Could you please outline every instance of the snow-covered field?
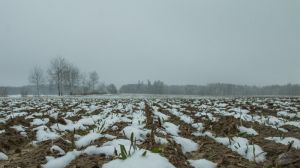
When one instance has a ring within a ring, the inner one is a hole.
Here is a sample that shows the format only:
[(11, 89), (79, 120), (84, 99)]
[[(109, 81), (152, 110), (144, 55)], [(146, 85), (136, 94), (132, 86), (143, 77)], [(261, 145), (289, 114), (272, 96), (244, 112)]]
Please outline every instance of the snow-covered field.
[(210, 98), (182, 96), (145, 96), (141, 95), (135, 96), (120, 96), (61, 97), (51, 96), (21, 98), (17, 97), (0, 98), (0, 167), (42, 167), (46, 168), (83, 167), (91, 168), (95, 167), (112, 168), (204, 168), (229, 167), (300, 167), (300, 98), (295, 97), (291, 98), (254, 97), (250, 98)]

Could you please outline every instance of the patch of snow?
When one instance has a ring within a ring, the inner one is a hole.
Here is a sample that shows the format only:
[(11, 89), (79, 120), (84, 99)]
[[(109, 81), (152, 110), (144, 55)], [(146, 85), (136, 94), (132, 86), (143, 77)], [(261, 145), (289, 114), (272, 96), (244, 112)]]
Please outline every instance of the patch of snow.
[(117, 137), (112, 135), (106, 134), (104, 134), (104, 137), (108, 139), (112, 139), (111, 140), (116, 138)]
[(69, 152), (65, 155), (61, 157), (53, 159), (51, 159), (44, 165), (41, 166), (44, 168), (63, 168), (65, 167), (80, 155), (81, 152), (75, 150), (70, 152)]
[(128, 146), (132, 143), (128, 140), (126, 139), (115, 139), (111, 141), (109, 141), (107, 142), (102, 145), (103, 146), (110, 146), (119, 147), (120, 144), (122, 144), (126, 146)]
[[(129, 152), (131, 142), (129, 140), (121, 139), (114, 139), (114, 140), (104, 143), (101, 147), (91, 146), (87, 147), (83, 152), (89, 155), (95, 155), (104, 154), (110, 156), (114, 156), (115, 154), (114, 152), (116, 149), (119, 154), (120, 152), (120, 145), (124, 145), (126, 150), (127, 151)], [(133, 149), (132, 147), (130, 151), (133, 151)]]
[(192, 124), (192, 127), (196, 129), (198, 130), (196, 131), (200, 131), (204, 130), (204, 127), (202, 123), (196, 123)]
[(229, 110), (230, 111), (232, 111), (239, 114), (246, 114), (250, 112), (249, 110), (238, 108), (234, 108)]
[(222, 144), (226, 146), (231, 149), (231, 150), (236, 152), (242, 156), (246, 159), (251, 160), (249, 161), (254, 161), (258, 163), (265, 161), (266, 157), (265, 158), (266, 154), (259, 145), (252, 144), (254, 145), (249, 144), (249, 142), (247, 139), (239, 137), (234, 137), (231, 139), (230, 139), (227, 137), (217, 137), (215, 138), (214, 138), (217, 142)]
[(128, 126), (124, 128), (123, 131), (124, 132), (126, 137), (129, 139), (130, 139), (132, 133), (133, 133), (135, 138), (137, 139), (135, 140), (141, 141), (145, 141), (143, 140), (147, 137), (145, 136), (151, 131), (147, 130), (141, 129), (137, 127), (129, 126)]
[(5, 154), (1, 152), (0, 153), (0, 161), (3, 160), (8, 160), (8, 156)]
[(163, 122), (163, 127), (165, 128), (166, 132), (174, 136), (178, 136), (178, 134), (180, 131), (179, 130), (179, 126), (174, 125), (174, 124), (169, 122), (165, 122), (164, 124)]
[(149, 151), (147, 151), (146, 156), (143, 156), (143, 153), (146, 151), (144, 150), (137, 150), (133, 155), (128, 158), (124, 160), (119, 160), (121, 159), (114, 160), (107, 163), (102, 166), (104, 168), (141, 168), (139, 167), (148, 168), (175, 168), (167, 159), (163, 157), (158, 154), (153, 153)]
[(55, 159), (55, 157), (51, 156), (46, 156), (47, 163), (48, 162), (51, 160)]
[(155, 136), (155, 142), (158, 144), (168, 144), (168, 141), (164, 138), (159, 137)]
[(56, 139), (60, 137), (59, 135), (54, 132), (51, 132), (49, 128), (45, 126), (40, 126), (38, 127), (32, 130), (35, 130), (33, 131), (37, 130), (36, 134), (36, 138), (38, 142), (46, 141), (47, 140), (52, 139)]
[(298, 121), (288, 121), (290, 122), (286, 122), (285, 125), (290, 125), (294, 126), (298, 128), (300, 128), (300, 122)]
[[(297, 113), (296, 117), (299, 118), (300, 118), (300, 112), (297, 112)], [(1, 124), (1, 120), (0, 122)]]
[(115, 127), (114, 125), (111, 129), (115, 131), (115, 129), (116, 131), (119, 127), (115, 125)]
[(217, 118), (212, 115), (211, 113), (205, 112), (199, 112), (194, 115), (197, 117), (202, 117), (203, 119), (207, 119), (214, 122), (215, 121), (217, 121)]
[(67, 123), (66, 125), (58, 124), (58, 123), (51, 126), (51, 129), (62, 131), (74, 131), (74, 129), (77, 130), (84, 130), (87, 128), (84, 125), (78, 122), (74, 123), (70, 120), (65, 119), (66, 123)]
[(300, 140), (292, 137), (284, 137), (286, 138), (278, 137), (267, 137), (269, 138), (264, 138), (268, 140), (275, 141), (276, 143), (285, 144), (283, 145), (288, 145), (293, 141), (294, 141), (292, 147), (298, 149), (300, 149)]
[(216, 105), (218, 106), (216, 107), (224, 108), (228, 106), (226, 103), (221, 103)]
[(252, 128), (247, 128), (243, 126), (241, 126), (238, 128), (241, 133), (245, 133), (249, 135), (258, 135), (258, 133)]
[(192, 119), (191, 117), (186, 115), (182, 115), (181, 117), (180, 115), (180, 120), (188, 124), (190, 124), (194, 123), (193, 117)]
[(191, 140), (186, 138), (173, 136), (174, 141), (178, 144), (180, 144), (183, 152), (184, 153), (196, 151), (198, 150), (199, 146), (198, 144)]
[(197, 131), (197, 132), (192, 133), (192, 135), (197, 136), (203, 137), (208, 136), (206, 137), (214, 138), (213, 134), (212, 133), (208, 131), (202, 132)]
[(0, 124), (5, 124), (6, 122), (7, 121), (1, 118), (0, 119)]
[(136, 127), (141, 126), (145, 124), (143, 124), (146, 119), (146, 116), (143, 114), (146, 113), (142, 111), (138, 111), (134, 113), (132, 113), (132, 119), (131, 123), (132, 121), (132, 126), (138, 126)]
[(51, 152), (53, 152), (57, 151), (59, 154), (60, 155), (65, 155), (65, 151), (58, 146), (57, 145), (53, 145), (50, 149)]
[(12, 126), (10, 127), (14, 129), (23, 136), (26, 137), (27, 135), (27, 133), (25, 131), (25, 127), (24, 127), (21, 125), (14, 125), (16, 126)]
[(23, 126), (21, 125), (13, 125), (15, 126), (12, 126), (10, 127), (14, 129), (18, 132), (25, 132), (25, 130)]
[(79, 140), (75, 141), (75, 144), (77, 148), (81, 148), (87, 146), (97, 139), (102, 138), (100, 137), (104, 137), (102, 136), (104, 135), (97, 133), (92, 132), (88, 134), (79, 138)]
[(162, 120), (168, 120), (169, 118), (170, 117), (160, 112), (156, 111), (155, 111), (153, 112), (155, 116), (156, 116)]
[(282, 116), (280, 117), (284, 116), (283, 117), (295, 118), (297, 114), (293, 113), (291, 113), (284, 111), (279, 111), (281, 112), (277, 112), (277, 116)]
[(205, 159), (200, 159), (198, 160), (188, 160), (189, 163), (192, 167), (197, 168), (216, 168), (217, 166), (217, 164)]
[(35, 119), (30, 123), (32, 125), (30, 126), (35, 126), (46, 125), (49, 121), (49, 119), (48, 118), (42, 119), (44, 120), (37, 118)]

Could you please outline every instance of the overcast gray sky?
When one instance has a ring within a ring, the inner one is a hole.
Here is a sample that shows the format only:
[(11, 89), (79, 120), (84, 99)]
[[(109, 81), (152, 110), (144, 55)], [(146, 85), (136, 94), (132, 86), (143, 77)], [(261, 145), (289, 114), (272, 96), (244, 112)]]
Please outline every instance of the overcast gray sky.
[(19, 86), (28, 83), (28, 75), (31, 68), (35, 65), (39, 65), (45, 69), (49, 66), (50, 60), (59, 55), (64, 57), (85, 72), (95, 70), (99, 73), (101, 80), (107, 83), (115, 83), (119, 86), (125, 83), (134, 83), (140, 80), (152, 80), (159, 79), (164, 81), (168, 84), (204, 84), (216, 82), (263, 85), (273, 84), (300, 83), (300, 0), (251, 0), (247, 1), (237, 0), (114, 0), (103, 1), (99, 0), (51, 0), (47, 1), (35, 0), (0, 0), (0, 85), (10, 85)]

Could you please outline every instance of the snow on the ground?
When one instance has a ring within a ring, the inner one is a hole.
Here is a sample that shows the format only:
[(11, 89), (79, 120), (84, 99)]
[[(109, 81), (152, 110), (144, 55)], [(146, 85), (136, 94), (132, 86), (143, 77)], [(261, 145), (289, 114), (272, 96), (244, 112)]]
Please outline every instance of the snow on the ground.
[(220, 110), (214, 113), (219, 114), (223, 116), (233, 116), (234, 118), (244, 120), (242, 121), (256, 122), (263, 125), (268, 126), (283, 132), (289, 132), (285, 129), (280, 127), (283, 126), (286, 124), (286, 120), (282, 118), (280, 118), (273, 116), (272, 116), (252, 115), (248, 114), (247, 110), (243, 112), (233, 111), (229, 112), (225, 111), (220, 111)]
[(229, 110), (230, 111), (232, 111), (239, 114), (245, 114), (249, 113), (249, 110), (245, 109), (238, 108), (234, 108)]
[(103, 137), (103, 135), (98, 133), (97, 133), (92, 132), (88, 134), (79, 138), (76, 142), (75, 140), (75, 144), (77, 148), (81, 148), (87, 146), (93, 142), (93, 141), (102, 137)]
[(41, 166), (44, 168), (63, 168), (65, 167), (71, 162), (79, 156), (81, 152), (75, 150), (70, 152), (69, 152), (65, 155), (61, 157), (53, 159), (51, 159), (45, 164)]
[[(130, 99), (125, 100), (121, 99), (113, 100), (119, 96), (109, 97), (109, 101), (94, 101), (94, 95), (87, 99), (82, 97), (61, 99), (61, 97), (57, 98), (45, 99), (45, 102), (41, 101), (31, 100), (29, 104), (24, 103), (24, 100), (18, 99), (7, 101), (8, 105), (2, 106), (3, 108), (0, 112), (0, 124), (4, 124), (17, 117), (22, 117), (30, 123), (30, 127), (25, 127), (17, 124), (11, 127), (25, 137), (28, 133), (34, 133), (37, 141), (30, 142), (38, 147), (42, 141), (66, 138), (66, 142), (71, 143), (69, 135), (75, 130), (75, 144), (77, 150), (65, 151), (53, 142), (53, 146), (49, 150), (57, 154), (62, 157), (44, 156), (48, 162), (42, 166), (48, 168), (64, 167), (81, 154), (94, 155), (99, 155), (104, 154), (107, 156), (116, 158), (115, 152), (120, 153), (120, 145), (124, 145), (125, 149), (133, 154), (125, 160), (114, 160), (106, 164), (107, 168), (116, 167), (128, 167), (132, 168), (139, 167), (151, 167), (164, 168), (173, 167), (166, 158), (148, 151), (145, 157), (141, 155), (146, 150), (137, 148), (132, 148), (130, 139), (132, 132), (137, 141), (138, 146), (142, 143), (150, 132), (150, 130), (145, 129), (146, 117), (144, 109), (146, 101), (153, 109), (153, 113), (154, 121), (161, 120), (162, 126), (156, 129), (154, 137), (157, 144), (167, 144), (172, 140), (181, 145), (183, 153), (194, 156), (200, 145), (187, 137), (180, 136), (179, 124), (176, 125), (168, 121), (172, 115), (176, 116), (180, 123), (186, 123), (196, 130), (192, 135), (197, 136), (206, 136), (217, 142), (222, 144), (243, 157), (250, 161), (263, 162), (266, 158), (266, 153), (258, 146), (245, 138), (237, 137), (230, 138), (226, 137), (218, 137), (213, 133), (206, 130), (204, 126), (198, 119), (202, 121), (208, 121), (216, 123), (223, 117), (233, 117), (236, 119), (266, 126), (284, 133), (289, 131), (282, 127), (288, 125), (295, 126), (294, 130), (300, 128), (300, 121), (295, 119), (300, 118), (300, 104), (296, 101), (294, 102), (287, 99), (266, 99), (262, 98), (254, 99), (237, 99), (233, 102), (225, 100), (211, 99), (197, 99), (189, 101), (178, 99), (170, 99), (162, 101), (158, 98), (146, 100)], [(269, 137), (268, 140), (287, 145), (293, 141), (293, 148), (300, 149), (300, 140), (290, 137)], [(196, 168), (213, 168), (217, 166), (216, 164), (203, 158), (198, 160), (189, 160), (189, 164)], [(250, 106), (260, 107), (257, 109), (270, 109), (270, 103), (272, 107), (277, 113), (266, 115), (263, 110), (249, 111)], [(258, 135), (255, 129), (240, 126), (238, 131), (252, 135)], [(115, 136), (101, 133), (113, 130), (118, 131)], [(7, 156), (0, 152), (0, 160), (8, 160)], [(106, 142), (101, 145), (96, 140), (103, 137)], [(191, 111), (185, 108), (189, 106), (198, 110), (196, 111)], [(126, 139), (115, 139), (124, 133)], [(0, 130), (1, 135), (9, 130)], [(118, 127), (116, 123), (123, 123)], [(48, 124), (51, 118), (51, 126)]]
[(64, 155), (65, 153), (65, 151), (58, 146), (57, 145), (53, 145), (50, 149), (50, 151), (54, 153), (55, 151), (59, 153), (59, 155)]
[(193, 133), (192, 134), (192, 135), (196, 136), (200, 136), (204, 137), (202, 136), (206, 137), (205, 136), (209, 137), (213, 139), (215, 138), (213, 134), (211, 132), (207, 131), (203, 132), (202, 131), (198, 131)]
[(206, 136), (211, 138), (217, 142), (224, 145), (229, 148), (233, 151), (238, 153), (240, 155), (246, 159), (251, 160), (249, 161), (254, 161), (258, 163), (262, 162), (266, 160), (266, 155), (267, 153), (263, 151), (263, 149), (259, 146), (255, 144), (250, 144), (248, 140), (246, 138), (236, 137), (231, 138), (227, 137), (215, 137), (211, 132), (207, 131), (203, 133), (201, 132), (197, 132), (193, 133), (193, 135), (198, 136)]
[(184, 153), (190, 152), (197, 151), (199, 147), (199, 145), (193, 141), (189, 139), (177, 136), (173, 136), (174, 141), (178, 144), (180, 144), (183, 152)]
[(217, 118), (213, 116), (213, 114), (206, 112), (198, 112), (194, 115), (197, 117), (202, 117), (203, 119), (207, 119), (211, 121), (217, 121)]
[(231, 150), (236, 152), (242, 156), (246, 159), (251, 160), (249, 161), (254, 161), (258, 163), (265, 161), (266, 157), (266, 153), (263, 151), (261, 147), (255, 144), (250, 144), (248, 140), (244, 138), (238, 137), (234, 137), (231, 139), (227, 137), (216, 137), (215, 140), (220, 143), (226, 146), (231, 149)]
[(8, 160), (8, 156), (5, 154), (1, 152), (0, 153), (0, 161), (3, 160)]
[(18, 132), (25, 132), (25, 128), (21, 125), (15, 125), (13, 126), (10, 127), (14, 129)]
[(52, 156), (47, 156), (45, 157), (48, 163), (50, 161), (56, 158)]
[(155, 136), (155, 142), (158, 144), (168, 144), (168, 141), (164, 138)]
[(194, 120), (189, 116), (185, 115), (181, 115), (180, 118), (180, 120), (188, 124), (190, 124), (194, 123)]
[(297, 114), (295, 113), (291, 113), (284, 111), (279, 111), (281, 112), (277, 112), (277, 116), (284, 117), (295, 118)]
[(238, 128), (241, 133), (245, 133), (249, 135), (258, 135), (258, 133), (252, 128), (247, 128), (243, 126), (241, 126)]
[(193, 117), (192, 119), (190, 116), (186, 115), (183, 113), (178, 111), (178, 110), (174, 108), (168, 112), (170, 112), (170, 113), (180, 118), (180, 120), (188, 124), (190, 124), (194, 123)]
[(178, 136), (179, 131), (180, 133), (179, 126), (174, 125), (174, 124), (169, 122), (165, 122), (164, 124), (163, 122), (163, 127), (164, 127), (166, 132), (174, 136)]
[(74, 123), (73, 121), (65, 119), (66, 124), (67, 123), (66, 125), (60, 124), (55, 124), (51, 126), (51, 129), (61, 131), (69, 131), (80, 130), (84, 130), (87, 128), (84, 125), (79, 122)]
[(205, 128), (204, 127), (202, 123), (196, 123), (192, 124), (192, 127), (196, 129), (198, 130), (196, 131), (201, 131)]
[(132, 126), (134, 126), (141, 127), (145, 125), (143, 123), (146, 119), (145, 112), (141, 111), (136, 111), (138, 112), (132, 113), (132, 122), (131, 120)]
[[(170, 163), (167, 159), (163, 157), (158, 154), (153, 153), (149, 151), (144, 150), (138, 150), (131, 156), (124, 160), (118, 159), (111, 161), (103, 165), (102, 168), (142, 168), (140, 167), (147, 168), (175, 168), (175, 166)], [(145, 151), (146, 151), (146, 155), (144, 157), (143, 155)]]
[(284, 144), (284, 145), (288, 145), (293, 142), (292, 147), (298, 149), (300, 149), (300, 140), (292, 137), (269, 137), (265, 139), (269, 140), (274, 141), (277, 143)]
[(56, 139), (60, 137), (61, 136), (56, 133), (51, 131), (50, 130), (47, 126), (40, 126), (38, 127), (33, 129), (35, 132), (36, 130), (36, 139), (38, 142), (42, 142), (43, 141)]
[(15, 125), (10, 127), (14, 129), (22, 135), (22, 136), (26, 137), (27, 135), (27, 133), (25, 131), (25, 127), (21, 125)]
[(288, 121), (290, 122), (286, 122), (285, 125), (290, 125), (295, 127), (300, 128), (300, 122), (298, 121)]
[(0, 124), (5, 124), (6, 122), (6, 120), (1, 118), (0, 119)]
[(20, 117), (28, 115), (28, 113), (26, 112), (19, 112), (18, 109), (12, 110), (15, 112), (13, 113), (12, 113), (6, 117), (6, 120), (11, 119), (18, 117)]
[[(92, 146), (87, 147), (84, 151), (83, 149), (83, 153), (85, 153), (89, 155), (95, 155), (104, 154), (108, 156), (112, 156), (114, 155), (114, 151), (117, 150), (118, 153), (120, 153), (120, 145), (124, 145), (127, 152), (129, 152), (129, 150), (131, 143), (129, 140), (125, 139), (115, 139), (111, 141), (109, 141), (105, 143), (100, 147)], [(133, 151), (133, 149), (132, 147), (130, 151)]]
[(300, 118), (300, 112), (297, 112), (297, 113), (296, 117), (299, 118)]
[(133, 134), (136, 139), (136, 140), (140, 141), (144, 141), (146, 137), (147, 134), (150, 133), (150, 130), (147, 130), (140, 128), (132, 126), (128, 126), (124, 128), (123, 131), (124, 132), (126, 137), (129, 139), (130, 139), (132, 132)]
[(189, 164), (194, 168), (216, 168), (217, 166), (217, 164), (205, 159), (201, 159), (197, 160), (188, 160)]
[(219, 103), (221, 104), (216, 104), (217, 107), (224, 108), (228, 106), (228, 104), (224, 103)]
[(44, 125), (48, 123), (49, 121), (49, 119), (47, 118), (43, 119), (35, 119), (31, 122), (31, 126), (35, 126)]
[(156, 111), (154, 111), (153, 114), (159, 118), (163, 120), (168, 120), (169, 118), (170, 117), (160, 112)]

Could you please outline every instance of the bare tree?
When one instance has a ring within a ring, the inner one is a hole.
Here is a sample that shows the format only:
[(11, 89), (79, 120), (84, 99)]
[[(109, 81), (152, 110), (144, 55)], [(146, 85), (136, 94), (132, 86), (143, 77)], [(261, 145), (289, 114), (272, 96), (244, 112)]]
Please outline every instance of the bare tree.
[(48, 72), (50, 79), (50, 80), (54, 81), (55, 84), (58, 92), (58, 94), (60, 97), (63, 93), (63, 87), (65, 74), (67, 69), (67, 65), (68, 65), (66, 61), (63, 57), (57, 57), (51, 61), (50, 68), (49, 67)]
[(88, 94), (89, 88), (89, 83), (87, 78), (87, 74), (85, 73), (81, 73), (79, 79), (80, 77), (80, 82), (81, 94), (85, 95)]
[(64, 73), (64, 78), (63, 76), (64, 80), (65, 86), (69, 92), (71, 96), (72, 94), (73, 96), (76, 87), (79, 85), (79, 80), (80, 74), (79, 69), (72, 64), (68, 64)]
[(92, 92), (95, 91), (95, 88), (99, 81), (99, 77), (97, 72), (95, 70), (93, 73), (92, 71), (89, 75), (89, 81), (91, 88)]
[(105, 83), (101, 83), (97, 85), (96, 89), (97, 90), (93, 92), (96, 94), (104, 94), (108, 93), (107, 87), (106, 87)]
[(36, 66), (32, 69), (32, 70), (29, 76), (29, 82), (34, 85), (35, 85), (37, 94), (39, 97), (40, 93), (40, 86), (43, 84), (44, 80), (43, 70), (40, 67)]
[(111, 84), (106, 87), (106, 88), (108, 92), (108, 93), (113, 94), (117, 94), (118, 91), (115, 85), (113, 84)]

